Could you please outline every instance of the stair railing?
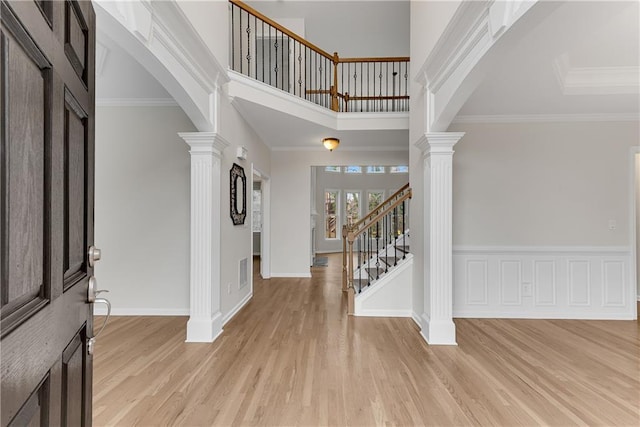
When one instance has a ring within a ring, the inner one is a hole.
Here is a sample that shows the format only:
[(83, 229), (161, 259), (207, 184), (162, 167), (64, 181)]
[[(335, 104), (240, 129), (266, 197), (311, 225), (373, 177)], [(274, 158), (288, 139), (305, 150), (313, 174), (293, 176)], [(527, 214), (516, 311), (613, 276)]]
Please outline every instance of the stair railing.
[(354, 313), (355, 294), (360, 292), (401, 260), (405, 258), (408, 252), (407, 237), (407, 232), (409, 228), (408, 203), (412, 196), (412, 189), (406, 184), (372, 211), (356, 223), (343, 225), (342, 231), (343, 253), (342, 290), (348, 292), (348, 314)]
[(331, 54), (318, 47), (239, 0), (230, 0), (230, 63), (232, 70), (337, 112), (388, 112), (409, 110), (409, 57), (353, 58), (340, 58), (337, 52)]

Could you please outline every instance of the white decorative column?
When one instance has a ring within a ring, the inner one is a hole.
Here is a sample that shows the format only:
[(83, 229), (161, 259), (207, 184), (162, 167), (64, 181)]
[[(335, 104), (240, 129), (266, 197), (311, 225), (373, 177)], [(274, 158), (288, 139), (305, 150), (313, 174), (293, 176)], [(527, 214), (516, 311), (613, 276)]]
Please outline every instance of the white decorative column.
[(220, 268), (221, 250), (221, 162), (223, 150), (230, 144), (215, 132), (187, 132), (179, 134), (190, 147), (191, 161), (190, 248), (190, 318), (187, 325), (187, 342), (213, 342), (222, 332)]
[(452, 163), (455, 144), (464, 136), (464, 132), (434, 132), (425, 134), (416, 144), (423, 151), (424, 165), (424, 227), (425, 271), (424, 312), (422, 316), (422, 333), (428, 344), (443, 345), (456, 345), (456, 331), (452, 316), (453, 267), (452, 258), (452, 219), (453, 215), (452, 202), (453, 182)]

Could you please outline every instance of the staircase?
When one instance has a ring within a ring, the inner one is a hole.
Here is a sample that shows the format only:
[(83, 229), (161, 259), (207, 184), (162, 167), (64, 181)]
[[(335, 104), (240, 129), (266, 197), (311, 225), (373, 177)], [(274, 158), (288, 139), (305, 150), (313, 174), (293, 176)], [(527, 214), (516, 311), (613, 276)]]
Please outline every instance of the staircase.
[[(409, 213), (408, 204), (412, 195), (411, 188), (406, 184), (366, 216), (356, 223), (343, 226), (342, 234), (343, 244), (343, 261), (342, 290), (348, 293), (348, 315), (376, 315), (372, 312), (398, 315), (410, 301), (410, 275), (404, 274), (412, 263), (410, 248)], [(388, 294), (398, 296), (392, 301), (388, 301)], [(405, 288), (408, 282), (409, 287), (401, 292), (397, 285)], [(400, 278), (401, 284), (393, 285)], [(367, 312), (367, 305), (371, 305), (370, 312)], [(380, 293), (378, 297), (373, 296)]]

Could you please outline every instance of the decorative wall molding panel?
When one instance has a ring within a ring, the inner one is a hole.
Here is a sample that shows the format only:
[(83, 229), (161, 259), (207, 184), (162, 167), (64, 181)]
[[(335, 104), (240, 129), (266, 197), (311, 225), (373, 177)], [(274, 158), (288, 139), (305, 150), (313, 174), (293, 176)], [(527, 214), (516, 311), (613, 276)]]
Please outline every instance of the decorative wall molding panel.
[(593, 319), (636, 319), (636, 287), (632, 280), (631, 249), (623, 247), (453, 247), (453, 317)]

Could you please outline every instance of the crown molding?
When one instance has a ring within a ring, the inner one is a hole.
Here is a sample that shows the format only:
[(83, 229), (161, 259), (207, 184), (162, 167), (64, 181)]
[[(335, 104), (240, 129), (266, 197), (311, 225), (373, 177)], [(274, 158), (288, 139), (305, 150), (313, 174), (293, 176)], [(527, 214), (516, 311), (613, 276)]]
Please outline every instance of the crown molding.
[(640, 113), (586, 113), (584, 114), (540, 114), (518, 115), (459, 115), (452, 122), (458, 124), (471, 123), (534, 123), (557, 122), (627, 122), (640, 121)]
[[(408, 145), (405, 147), (377, 147), (373, 146), (369, 147), (365, 146), (361, 147), (345, 147), (341, 146), (335, 150), (337, 151), (348, 152), (407, 152), (409, 149)], [(271, 151), (278, 152), (327, 152), (327, 149), (320, 145), (318, 147), (307, 146), (297, 147), (293, 146), (289, 147), (285, 146), (271, 147)]]
[(172, 98), (96, 98), (96, 106), (101, 107), (175, 107), (180, 105)]
[(572, 67), (569, 56), (565, 53), (556, 58), (553, 62), (553, 67), (555, 75), (561, 90), (564, 95), (608, 95), (629, 94), (634, 95), (640, 93), (640, 67), (634, 66), (592, 67)]

